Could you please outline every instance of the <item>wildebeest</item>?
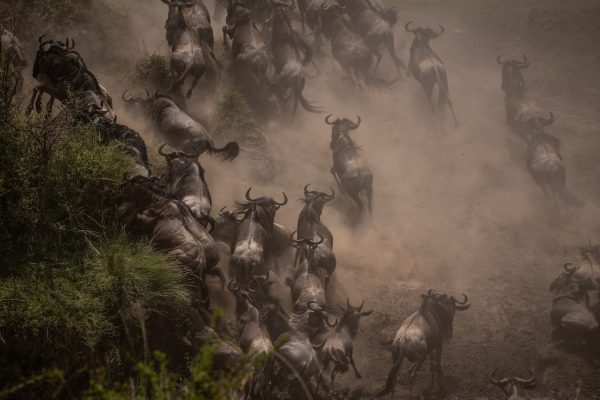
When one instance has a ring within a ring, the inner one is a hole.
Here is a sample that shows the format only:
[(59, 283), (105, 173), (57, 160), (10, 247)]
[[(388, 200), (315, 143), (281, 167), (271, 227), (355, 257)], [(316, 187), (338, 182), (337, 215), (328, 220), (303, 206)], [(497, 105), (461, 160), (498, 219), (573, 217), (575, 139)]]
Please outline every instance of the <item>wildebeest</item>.
[(163, 251), (170, 257), (191, 270), (199, 280), (200, 290), (198, 294), (203, 299), (208, 296), (207, 286), (204, 279), (207, 274), (219, 276), (222, 286), (224, 281), (223, 275), (217, 267), (219, 260), (218, 249), (214, 240), (199, 221), (193, 216), (189, 207), (180, 201), (169, 198), (161, 187), (156, 183), (156, 179), (137, 176), (128, 180), (124, 185), (125, 201), (119, 206), (119, 215), (129, 231), (150, 237), (154, 246)]
[(215, 147), (213, 140), (204, 126), (195, 120), (180, 108), (172, 98), (166, 95), (156, 93), (153, 97), (148, 94), (146, 98), (135, 96), (128, 96), (126, 91), (123, 95), (123, 101), (140, 104), (144, 110), (154, 123), (157, 130), (162, 136), (167, 144), (179, 150), (189, 153), (194, 152), (199, 156), (205, 152), (207, 152), (212, 155), (217, 155), (224, 160), (233, 160), (239, 153), (239, 145), (235, 142), (229, 142), (222, 148)]
[[(308, 190), (309, 184), (304, 187), (304, 197), (303, 201), (305, 205), (300, 213), (297, 226), (298, 238), (316, 241), (323, 237), (323, 241), (318, 245), (314, 251), (314, 261), (316, 269), (321, 269), (325, 272), (324, 285), (327, 286), (332, 275), (336, 267), (336, 259), (333, 250), (333, 236), (331, 232), (321, 220), (321, 215), (325, 204), (335, 198), (335, 192), (331, 188), (331, 194), (316, 191)], [(296, 251), (296, 258), (298, 258), (301, 248)]]
[(320, 112), (320, 110), (304, 98), (303, 91), (306, 80), (303, 71), (303, 67), (307, 65), (311, 60), (312, 56), (312, 51), (308, 45), (293, 28), (285, 10), (294, 7), (283, 3), (273, 1), (273, 13), (272, 27), (271, 48), (276, 75), (275, 74), (274, 83), (279, 93), (280, 98), (284, 100), (288, 91), (293, 99), (293, 116), (299, 103), (306, 111), (313, 112)]
[(370, 71), (373, 61), (373, 54), (361, 36), (355, 32), (349, 21), (346, 20), (343, 15), (343, 8), (336, 4), (322, 4), (322, 29), (324, 36), (330, 40), (332, 54), (343, 70), (357, 87), (361, 87), (365, 84), (382, 85), (389, 85), (391, 84), (373, 76)]
[(350, 131), (356, 129), (360, 126), (361, 120), (359, 115), (356, 123), (346, 118), (330, 121), (331, 114), (325, 118), (325, 122), (332, 126), (332, 133), (330, 147), (332, 151), (333, 165), (331, 172), (341, 190), (349, 196), (358, 208), (359, 214), (361, 214), (364, 207), (360, 197), (361, 193), (365, 194), (367, 198), (369, 213), (372, 213), (372, 204), (373, 190), (372, 186), (373, 176), (371, 169), (366, 162), (360, 155), (361, 148), (353, 140), (350, 136)]
[(269, 197), (261, 197), (253, 199), (250, 195), (251, 187), (246, 192), (246, 202), (237, 203), (238, 207), (237, 212), (245, 214), (240, 223), (232, 247), (232, 254), (230, 263), (233, 279), (238, 287), (245, 291), (250, 289), (256, 275), (266, 275), (268, 271), (267, 263), (271, 256), (269, 247), (273, 234), (273, 227), (275, 215), (278, 209), (287, 203), (288, 199), (284, 192), (283, 202), (277, 202)]
[[(503, 391), (507, 397), (506, 400), (525, 400), (525, 398), (521, 397), (518, 392), (518, 386), (521, 385), (528, 388), (535, 385), (535, 374), (529, 368), (528, 371), (531, 375), (527, 378), (513, 377), (497, 378), (495, 375), (497, 369), (490, 374), (490, 382), (495, 385), (500, 387)], [(507, 385), (509, 390), (507, 392)]]
[[(406, 31), (413, 34), (414, 38), (410, 48), (410, 55), (409, 70), (417, 81), (421, 84), (430, 105), (435, 113), (445, 111), (447, 106), (450, 109), (456, 126), (458, 126), (458, 122), (449, 95), (449, 90), (446, 72), (442, 59), (430, 48), (429, 41), (440, 36), (444, 33), (444, 28), (440, 25), (441, 33), (436, 33), (430, 28), (424, 28), (420, 27), (412, 29), (408, 28), (413, 21), (409, 21), (405, 26)], [(434, 97), (433, 90), (437, 84), (437, 99)]]
[(167, 153), (163, 152), (164, 144), (159, 147), (159, 154), (166, 158), (168, 171), (166, 179), (168, 183), (168, 193), (188, 206), (195, 217), (202, 219), (210, 216), (212, 201), (209, 189), (204, 177), (204, 170), (199, 162), (197, 153), (188, 154), (184, 152), (178, 151)]
[(410, 369), (409, 384), (411, 388), (417, 372), (429, 355), (432, 378), (432, 387), (437, 376), (437, 387), (443, 391), (443, 382), (441, 362), (444, 338), (449, 340), (452, 336), (455, 311), (462, 311), (470, 308), (466, 294), (463, 301), (458, 301), (454, 297), (435, 293), (430, 289), (427, 294), (422, 295), (422, 302), (420, 308), (403, 321), (395, 337), (392, 346), (393, 365), (389, 373), (385, 387), (378, 393), (382, 395), (394, 391), (398, 373), (405, 357), (413, 363)]
[(67, 39), (65, 43), (52, 40), (45, 40), (43, 35), (39, 39), (39, 46), (33, 68), (33, 77), (41, 83), (34, 89), (28, 109), (30, 113), (34, 106), (39, 113), (41, 109), (42, 94), (46, 93), (64, 103), (71, 99), (69, 94), (73, 94), (74, 108), (79, 112), (87, 110), (90, 105), (107, 112), (106, 117), (112, 119), (115, 115), (112, 109), (112, 99), (105, 88), (101, 86), (93, 73), (88, 69), (79, 53), (74, 51), (75, 41)]
[(573, 202), (574, 199), (568, 193), (566, 187), (566, 168), (560, 153), (560, 141), (556, 137), (545, 132), (544, 127), (554, 123), (554, 117), (551, 112), (547, 118), (539, 117), (532, 117), (521, 120), (527, 127), (526, 139), (527, 143), (527, 166), (530, 173), (534, 180), (543, 190), (556, 210), (560, 210), (561, 205), (567, 205)]
[(565, 271), (549, 286), (553, 296), (553, 302), (550, 314), (551, 321), (554, 327), (553, 338), (571, 343), (581, 343), (600, 333), (600, 325), (590, 308), (590, 291), (598, 288), (598, 284), (592, 270), (593, 266), (590, 260), (590, 271), (593, 279), (589, 278), (587, 271), (579, 272), (570, 262), (564, 265)]
[(331, 384), (334, 384), (336, 374), (339, 372), (343, 373), (348, 370), (349, 364), (353, 368), (356, 378), (360, 379), (362, 376), (358, 371), (353, 358), (353, 340), (357, 333), (359, 325), (360, 318), (372, 314), (373, 310), (363, 311), (364, 300), (359, 307), (352, 307), (347, 298), (347, 307), (344, 311), (337, 326), (323, 336), (321, 345), (318, 345), (321, 349), (323, 369), (327, 369), (330, 363), (334, 363), (331, 373)]
[(20, 93), (23, 86), (23, 82), (22, 69), (28, 64), (23, 54), (22, 46), (14, 34), (6, 29), (0, 23), (0, 53), (4, 60), (11, 69), (11, 73), (12, 77), (9, 83), (9, 89), (14, 89), (16, 93)]
[(297, 249), (296, 259), (292, 276), (285, 281), (291, 286), (291, 293), (294, 311), (297, 312), (302, 312), (305, 305), (314, 302), (324, 307), (327, 303), (325, 288), (317, 273), (315, 261), (315, 249), (324, 241), (323, 237), (320, 237), (318, 241), (314, 241), (310, 239), (294, 239), (293, 235), (289, 238)]
[(340, 4), (346, 8), (349, 15), (353, 28), (363, 37), (366, 44), (377, 59), (375, 70), (377, 70), (381, 60), (382, 56), (379, 50), (384, 44), (400, 74), (400, 68), (407, 69), (404, 63), (397, 54), (395, 47), (395, 42), (392, 28), (397, 21), (396, 11), (392, 8), (385, 10), (378, 0), (341, 0)]
[(232, 73), (235, 85), (240, 92), (247, 97), (251, 105), (255, 103), (263, 105), (268, 102), (273, 92), (273, 75), (274, 69), (272, 57), (266, 43), (254, 22), (252, 12), (240, 1), (236, 0), (229, 3), (226, 20), (227, 24), (223, 29), (224, 45), (228, 48), (228, 36), (232, 39), (231, 49), (232, 67)]
[(240, 333), (239, 343), (242, 349), (251, 359), (263, 363), (260, 373), (256, 374), (249, 390), (251, 396), (268, 394), (271, 377), (272, 367), (272, 361), (271, 357), (274, 349), (268, 331), (261, 321), (261, 316), (257, 308), (249, 302), (248, 292), (239, 289), (235, 290), (232, 287), (232, 280), (227, 288), (236, 296), (236, 315)]
[(165, 25), (168, 43), (171, 48), (170, 64), (177, 77), (172, 87), (173, 93), (178, 93), (188, 76), (193, 76), (194, 80), (185, 97), (190, 98), (195, 87), (202, 76), (206, 76), (214, 81), (215, 73), (214, 57), (212, 50), (214, 39), (208, 11), (201, 0), (160, 0), (169, 6), (168, 18)]

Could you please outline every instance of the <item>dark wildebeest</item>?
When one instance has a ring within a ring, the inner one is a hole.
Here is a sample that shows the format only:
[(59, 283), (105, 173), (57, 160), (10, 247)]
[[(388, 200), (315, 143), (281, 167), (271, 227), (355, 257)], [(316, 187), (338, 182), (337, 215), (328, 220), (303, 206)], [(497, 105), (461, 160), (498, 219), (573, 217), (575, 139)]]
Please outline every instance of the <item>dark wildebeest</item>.
[(406, 69), (406, 66), (397, 53), (395, 47), (395, 42), (392, 28), (397, 21), (396, 11), (392, 8), (386, 9), (380, 4), (378, 0), (340, 0), (340, 4), (345, 7), (353, 27), (363, 38), (366, 44), (377, 59), (375, 69), (376, 71), (381, 61), (382, 55), (379, 50), (383, 44), (385, 45), (400, 75), (400, 68)]
[(530, 173), (534, 180), (542, 189), (551, 202), (553, 207), (558, 211), (561, 209), (561, 203), (565, 206), (571, 204), (578, 205), (579, 201), (575, 199), (568, 192), (566, 188), (566, 168), (559, 150), (561, 141), (552, 135), (548, 134), (544, 131), (544, 127), (554, 123), (554, 118), (551, 112), (548, 118), (539, 117), (532, 117), (522, 120), (526, 127), (527, 131), (526, 135), (527, 147), (527, 166)]
[(159, 154), (166, 158), (168, 171), (166, 179), (168, 183), (168, 193), (188, 206), (192, 212), (194, 216), (200, 219), (209, 218), (212, 204), (211, 196), (204, 177), (204, 170), (199, 162), (197, 153), (189, 154), (179, 151), (167, 153), (163, 152), (164, 144), (159, 147)]
[(344, 311), (337, 326), (323, 336), (321, 344), (317, 347), (321, 347), (321, 358), (324, 370), (328, 368), (329, 364), (333, 362), (334, 366), (331, 372), (331, 384), (333, 387), (336, 374), (339, 372), (343, 373), (348, 370), (349, 364), (353, 369), (357, 379), (363, 378), (356, 367), (353, 357), (353, 340), (357, 333), (359, 325), (359, 321), (361, 317), (370, 315), (374, 310), (362, 311), (364, 304), (364, 300), (359, 307), (355, 307), (351, 306), (347, 298), (347, 307)]
[(165, 25), (168, 43), (171, 48), (170, 64), (176, 76), (172, 89), (173, 93), (178, 93), (188, 76), (193, 76), (194, 80), (185, 97), (190, 98), (195, 87), (202, 76), (206, 76), (214, 84), (215, 73), (214, 58), (212, 51), (214, 39), (208, 11), (201, 0), (160, 0), (169, 6), (168, 18)]
[(351, 198), (358, 208), (359, 214), (361, 214), (364, 207), (360, 197), (361, 192), (366, 194), (369, 213), (372, 213), (372, 203), (373, 191), (372, 187), (373, 175), (371, 170), (367, 163), (360, 155), (361, 148), (353, 141), (349, 134), (351, 130), (355, 130), (359, 127), (361, 120), (359, 115), (356, 123), (345, 118), (336, 120), (332, 122), (329, 121), (330, 115), (325, 118), (325, 122), (332, 126), (332, 134), (330, 146), (332, 151), (333, 165), (331, 172), (339, 187), (344, 192)]
[[(549, 286), (553, 296), (553, 302), (550, 315), (553, 326), (555, 327), (552, 338), (570, 343), (580, 343), (588, 340), (600, 332), (600, 326), (590, 307), (590, 292), (599, 288), (598, 278), (594, 272), (600, 272), (596, 260), (585, 259), (575, 268), (570, 262), (564, 265), (565, 271)], [(589, 262), (589, 266), (583, 267), (585, 261)]]
[(389, 86), (394, 82), (386, 82), (382, 79), (374, 77), (370, 71), (373, 61), (373, 54), (361, 36), (355, 32), (350, 22), (345, 19), (343, 15), (344, 9), (336, 4), (322, 4), (322, 30), (324, 35), (330, 40), (332, 54), (343, 70), (357, 87), (361, 88), (363, 84), (379, 86)]
[(290, 318), (290, 325), (292, 329), (287, 340), (280, 348), (278, 353), (286, 362), (282, 364), (283, 369), (288, 371), (292, 368), (295, 376), (301, 378), (308, 383), (314, 377), (318, 377), (322, 369), (318, 357), (317, 353), (313, 346), (312, 340), (321, 332), (325, 329), (325, 322), (332, 327), (336, 324), (330, 324), (328, 320), (328, 315), (321, 306), (315, 302), (309, 302), (302, 306), (303, 311), (293, 313)]
[(81, 114), (83, 120), (91, 123), (100, 134), (101, 138), (103, 144), (115, 143), (121, 147), (125, 153), (130, 155), (134, 160), (137, 167), (132, 171), (134, 175), (139, 175), (148, 177), (150, 174), (150, 167), (147, 152), (147, 147), (144, 140), (139, 133), (125, 125), (117, 123), (117, 117), (110, 119), (106, 117), (107, 111), (92, 104), (88, 108), (86, 112)]
[[(507, 377), (499, 379), (495, 375), (497, 369), (493, 371), (490, 375), (490, 382), (495, 385), (500, 387), (504, 393), (507, 397), (506, 400), (527, 400), (520, 396), (518, 392), (518, 386), (521, 385), (527, 388), (533, 387), (535, 384), (535, 374), (529, 368), (527, 369), (530, 374), (528, 378), (511, 377)], [(509, 388), (508, 392), (506, 389), (507, 385)]]
[(411, 390), (417, 371), (429, 355), (432, 378), (431, 384), (433, 387), (437, 376), (437, 387), (443, 391), (443, 380), (441, 363), (443, 340), (452, 338), (454, 316), (456, 311), (467, 310), (470, 306), (466, 294), (462, 302), (457, 300), (453, 297), (442, 294), (437, 294), (430, 290), (427, 294), (422, 296), (422, 302), (419, 309), (403, 321), (396, 335), (392, 345), (393, 365), (388, 376), (385, 387), (378, 393), (382, 395), (394, 391), (398, 373), (405, 357), (412, 362), (409, 375), (409, 386)]
[(241, 93), (245, 95), (252, 105), (263, 104), (270, 99), (273, 92), (273, 76), (274, 68), (269, 48), (255, 24), (252, 13), (241, 1), (235, 0), (229, 4), (226, 21), (227, 25), (223, 28), (224, 46), (228, 48), (228, 36), (232, 39), (231, 49), (232, 65), (232, 73), (235, 85)]
[(125, 200), (119, 207), (119, 214), (129, 231), (150, 237), (154, 246), (163, 251), (171, 258), (190, 269), (197, 277), (200, 282), (199, 298), (204, 299), (208, 296), (208, 290), (204, 279), (207, 274), (218, 276), (223, 286), (225, 277), (217, 267), (219, 260), (217, 244), (204, 227), (193, 215), (189, 207), (180, 201), (168, 198), (164, 190), (155, 183), (155, 179), (137, 176), (125, 182), (124, 186)]
[(321, 111), (304, 98), (303, 93), (306, 80), (302, 69), (311, 61), (312, 51), (309, 46), (292, 27), (292, 26), (285, 9), (289, 9), (293, 6), (273, 1), (274, 12), (272, 23), (271, 49), (273, 56), (273, 61), (276, 74), (274, 79), (274, 83), (282, 100), (285, 100), (288, 91), (293, 99), (293, 109), (292, 113), (294, 116), (299, 103), (306, 111), (317, 113)]
[(280, 207), (287, 204), (288, 199), (284, 192), (284, 202), (277, 202), (269, 197), (261, 197), (254, 199), (250, 197), (251, 187), (246, 192), (246, 202), (237, 203), (239, 213), (243, 213), (244, 217), (240, 223), (231, 249), (232, 253), (230, 263), (233, 279), (238, 287), (243, 290), (250, 290), (255, 283), (255, 276), (265, 276), (269, 270), (267, 265), (272, 255), (270, 250), (275, 214)]
[[(440, 25), (441, 30), (439, 34), (428, 28), (420, 28), (409, 29), (412, 20), (404, 25), (407, 32), (413, 33), (414, 39), (410, 48), (410, 55), (409, 70), (417, 81), (421, 84), (430, 105), (435, 113), (442, 112), (449, 108), (453, 117), (456, 127), (458, 123), (449, 95), (449, 90), (446, 72), (441, 58), (430, 48), (429, 41), (440, 36), (444, 33), (444, 28)], [(437, 99), (434, 98), (433, 90), (437, 84)]]
[[(333, 250), (333, 236), (331, 232), (321, 220), (321, 215), (325, 204), (335, 198), (335, 192), (331, 188), (331, 194), (316, 191), (308, 190), (309, 184), (304, 187), (304, 197), (303, 201), (305, 205), (299, 215), (297, 227), (298, 239), (318, 240), (323, 237), (323, 242), (318, 245), (314, 252), (314, 260), (316, 268), (325, 271), (325, 276), (323, 281), (326, 288), (330, 279), (336, 267), (336, 259)], [(301, 249), (297, 249), (296, 258), (299, 256)]]
[[(55, 98), (64, 103), (70, 100), (70, 92), (73, 96), (74, 106), (78, 113), (85, 112), (91, 105), (106, 112), (106, 117), (111, 119), (115, 117), (112, 107), (112, 100), (105, 88), (100, 85), (93, 73), (89, 71), (82, 58), (78, 52), (74, 51), (75, 42), (67, 39), (65, 43), (48, 40), (43, 40), (44, 36), (39, 38), (39, 46), (33, 68), (33, 75), (40, 83), (34, 90), (27, 110), (29, 114), (35, 105), (36, 111), (41, 111), (42, 94), (47, 93), (51, 96), (51, 100)], [(50, 101), (47, 108), (51, 108), (52, 102)]]
[(199, 156), (205, 152), (207, 152), (212, 155), (218, 155), (224, 160), (233, 160), (239, 153), (239, 145), (235, 142), (229, 142), (222, 148), (215, 147), (213, 140), (203, 125), (196, 121), (179, 107), (171, 97), (157, 93), (153, 97), (148, 94), (146, 98), (136, 96), (128, 97), (126, 91), (123, 95), (123, 101), (140, 104), (144, 110), (154, 123), (157, 130), (162, 136), (167, 144), (179, 150), (189, 153), (194, 152)]
[(236, 299), (236, 316), (240, 333), (239, 343), (241, 348), (248, 357), (263, 364), (260, 372), (254, 376), (249, 392), (251, 399), (258, 395), (262, 398), (267, 398), (269, 394), (269, 389), (271, 378), (273, 345), (267, 329), (262, 323), (259, 311), (254, 305), (250, 303), (248, 292), (240, 289), (233, 289), (233, 279), (227, 287), (234, 295)]
[(12, 77), (8, 83), (10, 87), (7, 89), (14, 90), (16, 94), (21, 92), (23, 85), (22, 69), (27, 65), (26, 59), (24, 57), (22, 47), (19, 41), (13, 33), (7, 30), (0, 23), (0, 53), (11, 70), (10, 72)]

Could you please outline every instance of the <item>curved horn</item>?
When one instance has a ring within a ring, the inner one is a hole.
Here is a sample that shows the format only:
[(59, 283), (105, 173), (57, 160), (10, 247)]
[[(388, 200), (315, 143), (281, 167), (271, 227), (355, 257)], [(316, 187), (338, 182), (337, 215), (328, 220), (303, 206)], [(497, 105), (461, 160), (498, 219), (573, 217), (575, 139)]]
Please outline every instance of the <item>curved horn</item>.
[(48, 35), (44, 34), (40, 36), (39, 35), (38, 41), (40, 45), (43, 41), (45, 37), (46, 36)]
[(464, 298), (465, 299), (461, 302), (457, 301), (459, 300), (454, 299), (457, 304), (466, 304), (468, 300), (468, 297), (464, 294), (462, 294)]
[(503, 65), (506, 63), (501, 60), (501, 59), (503, 55), (501, 53), (497, 58), (496, 60), (498, 64)]
[(364, 298), (361, 304), (358, 309), (358, 311), (362, 311), (363, 308), (365, 304), (365, 301)]
[(310, 183), (308, 184), (306, 184), (304, 188), (304, 192), (305, 196), (309, 193), (311, 192), (309, 191), (308, 190), (309, 185), (310, 187)]
[(290, 236), (290, 241), (294, 242), (292, 243), (300, 244), (304, 242), (304, 240), (300, 239), (294, 239), (294, 236), (297, 232), (298, 231), (294, 231)]
[(336, 194), (333, 188), (330, 187), (331, 194), (330, 195), (326, 195), (328, 196), (326, 197), (333, 198), (337, 195)]
[(349, 302), (349, 300), (347, 297), (347, 308), (350, 308), (351, 306)]
[(490, 375), (489, 379), (492, 384), (499, 386), (503, 386), (510, 382), (508, 378), (499, 379), (495, 377), (495, 374), (498, 369), (497, 367)]
[(335, 321), (332, 325), (329, 321), (329, 316), (327, 315), (325, 315), (324, 319), (326, 323), (329, 327), (335, 327), (337, 325), (338, 321), (337, 317)]
[(405, 29), (407, 32), (411, 32), (412, 34), (413, 30), (411, 29), (409, 29), (409, 25), (414, 22), (412, 21), (410, 21), (405, 24)]
[(239, 289), (239, 285), (236, 290), (234, 287), (233, 289), (234, 279), (231, 279), (227, 287), (231, 292), (234, 292), (238, 290)]
[(355, 129), (359, 127), (361, 123), (361, 118), (358, 114), (357, 117), (357, 121), (354, 125), (353, 129)]
[(317, 246), (323, 243), (324, 239), (319, 233), (319, 238), (320, 238), (318, 242), (315, 242), (311, 240), (307, 240), (307, 241), (310, 245)]
[(164, 157), (167, 157), (175, 153), (171, 152), (173, 153), (165, 153), (163, 152), (163, 148), (167, 145), (166, 143), (162, 143), (158, 150), (159, 154)]
[(333, 114), (329, 114), (325, 119), (325, 121), (328, 125), (332, 125), (336, 122), (335, 121), (333, 122), (329, 122), (329, 118), (333, 116)]
[(250, 197), (250, 193), (252, 188), (250, 186), (245, 194), (245, 198), (249, 201), (252, 202), (256, 200)]
[(440, 33), (436, 34), (436, 37), (438, 37), (442, 35), (445, 31), (443, 26), (440, 24), (439, 26), (441, 30), (440, 29)]
[(273, 202), (278, 206), (283, 206), (287, 204), (288, 200), (288, 198), (285, 192), (282, 192), (282, 193), (284, 197), (284, 198), (283, 202)]
[(527, 370), (530, 374), (530, 376), (529, 378), (525, 378), (513, 377), (514, 381), (518, 382), (522, 384), (529, 385), (533, 384), (535, 381), (535, 374), (531, 369), (527, 368)]
[(525, 68), (529, 67), (530, 64), (529, 64), (527, 56), (524, 53), (523, 55), (523, 61), (521, 62), (516, 62), (518, 63), (517, 68), (521, 69), (525, 69)]
[(222, 207), (218, 213), (219, 216), (224, 216), (224, 211), (226, 207), (227, 209), (227, 205), (226, 205)]
[(526, 55), (524, 53), (523, 56), (523, 61), (519, 63), (522, 64), (528, 64), (528, 59)]
[(133, 97), (131, 96), (127, 96), (128, 92), (128, 90), (127, 89), (124, 93), (123, 91), (122, 97), (123, 101), (127, 102), (131, 102), (133, 99)]
[(576, 267), (573, 266), (573, 263), (565, 263), (563, 266), (566, 272), (572, 273), (576, 271)]

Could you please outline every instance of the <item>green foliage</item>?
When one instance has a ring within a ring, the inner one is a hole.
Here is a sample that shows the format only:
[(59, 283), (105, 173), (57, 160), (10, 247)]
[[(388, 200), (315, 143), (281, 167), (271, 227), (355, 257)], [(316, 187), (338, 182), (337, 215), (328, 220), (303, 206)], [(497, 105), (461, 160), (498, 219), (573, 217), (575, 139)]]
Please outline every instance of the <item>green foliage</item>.
[(256, 122), (253, 117), (252, 113), (246, 100), (242, 95), (231, 88), (218, 103), (216, 113), (214, 117), (217, 126), (222, 129), (235, 128), (246, 128), (254, 126)]
[(49, 17), (53, 19), (59, 20), (63, 23), (66, 23), (86, 20), (94, 16), (97, 8), (98, 0), (22, 0), (26, 8), (38, 13), (42, 16)]
[(175, 74), (170, 65), (168, 58), (165, 56), (153, 53), (146, 53), (143, 58), (136, 63), (133, 69), (132, 78), (133, 83), (142, 87), (150, 87), (157, 90), (164, 90), (168, 89), (175, 78)]

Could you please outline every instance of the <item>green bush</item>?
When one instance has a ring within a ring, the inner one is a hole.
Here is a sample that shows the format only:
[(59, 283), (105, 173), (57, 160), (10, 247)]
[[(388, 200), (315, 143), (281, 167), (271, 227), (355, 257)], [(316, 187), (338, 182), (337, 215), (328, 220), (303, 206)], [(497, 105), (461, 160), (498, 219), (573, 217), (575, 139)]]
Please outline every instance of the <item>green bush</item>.
[(75, 22), (85, 20), (95, 16), (95, 11), (97, 4), (101, 2), (98, 0), (21, 0), (20, 3), (24, 5), (26, 10), (30, 10), (40, 14), (42, 16), (58, 20), (64, 23)]
[(254, 127), (256, 123), (251, 110), (245, 98), (238, 92), (232, 89), (230, 89), (218, 103), (216, 112), (213, 118), (215, 121), (215, 125), (220, 129), (243, 128)]
[(175, 74), (170, 65), (168, 58), (165, 56), (153, 53), (146, 53), (143, 58), (138, 61), (135, 65), (132, 72), (132, 80), (134, 84), (144, 88), (149, 88), (155, 90), (165, 91), (169, 89), (172, 83), (175, 78)]

